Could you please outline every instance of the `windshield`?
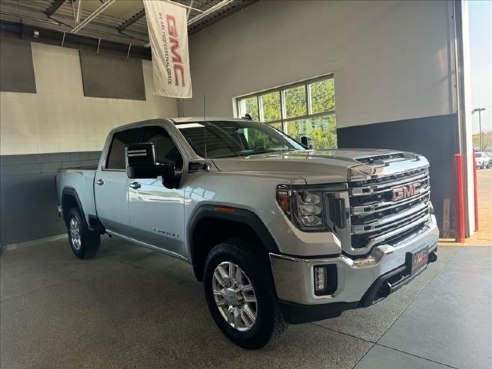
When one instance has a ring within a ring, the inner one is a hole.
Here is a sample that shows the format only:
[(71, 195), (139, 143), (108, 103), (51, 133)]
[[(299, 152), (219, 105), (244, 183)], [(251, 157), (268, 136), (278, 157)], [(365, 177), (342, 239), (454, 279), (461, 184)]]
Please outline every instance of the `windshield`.
[(213, 121), (209, 122), (195, 122), (191, 123), (177, 124), (177, 127), (198, 155), (207, 158), (220, 158), (244, 156), (267, 153), (300, 150), (305, 150), (304, 146), (288, 136), (263, 123), (240, 121)]
[(482, 153), (478, 152), (476, 152), (475, 155), (475, 157), (481, 157), (482, 155)]

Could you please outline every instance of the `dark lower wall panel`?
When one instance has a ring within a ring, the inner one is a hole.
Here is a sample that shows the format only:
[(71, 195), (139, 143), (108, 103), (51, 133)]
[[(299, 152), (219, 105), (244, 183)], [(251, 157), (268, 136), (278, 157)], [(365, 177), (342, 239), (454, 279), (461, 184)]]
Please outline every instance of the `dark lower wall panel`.
[(36, 86), (32, 54), (31, 43), (28, 41), (7, 37), (2, 34), (0, 38), (0, 90), (9, 92), (36, 93)]
[(65, 233), (65, 226), (57, 214), (57, 199), (54, 178), (59, 169), (97, 165), (101, 152), (73, 152), (71, 153), (60, 153), (0, 156), (0, 244), (5, 245), (29, 241)]
[(429, 160), (431, 175), (431, 196), (439, 226), (443, 228), (443, 208), (445, 199), (450, 199), (450, 231), (454, 229), (455, 179), (454, 154), (459, 153), (458, 126), (457, 114), (445, 115), (379, 123), (337, 129), (339, 148), (357, 147), (362, 148), (383, 148), (403, 150), (422, 154)]

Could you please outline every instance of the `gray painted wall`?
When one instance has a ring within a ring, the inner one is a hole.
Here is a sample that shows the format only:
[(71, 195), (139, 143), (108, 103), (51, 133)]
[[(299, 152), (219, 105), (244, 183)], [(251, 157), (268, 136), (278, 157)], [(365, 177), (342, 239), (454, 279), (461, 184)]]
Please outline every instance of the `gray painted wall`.
[[(144, 77), (146, 100), (137, 100), (88, 97), (84, 95), (79, 50), (32, 42), (31, 46), (37, 89), (37, 93), (0, 92), (0, 130), (1, 136), (0, 155), (21, 155), (38, 153), (98, 151), (102, 148), (108, 132), (116, 126), (141, 120), (164, 117), (172, 117), (177, 115), (177, 105), (175, 99), (153, 95), (152, 67), (151, 62), (146, 60), (137, 60)], [(122, 80), (118, 85), (125, 86)], [(126, 57), (120, 56), (122, 60), (126, 61)], [(125, 79), (125, 73), (119, 77)]]
[(261, 1), (191, 37), (190, 44), (190, 57), (194, 99), (182, 100), (184, 115), (203, 115), (203, 95), (206, 94), (206, 113), (212, 116), (233, 116), (233, 98), (255, 92), (322, 75), (333, 73), (335, 81), (337, 128), (359, 125), (455, 113), (456, 107), (453, 86), (453, 42), (450, 31), (452, 23), (451, 2), (441, 1), (383, 1)]
[(72, 153), (60, 153), (0, 156), (0, 244), (3, 245), (28, 241), (61, 234), (66, 232), (63, 222), (57, 215), (57, 199), (54, 178), (59, 169), (87, 166), (96, 166), (100, 156), (100, 152), (74, 152)]

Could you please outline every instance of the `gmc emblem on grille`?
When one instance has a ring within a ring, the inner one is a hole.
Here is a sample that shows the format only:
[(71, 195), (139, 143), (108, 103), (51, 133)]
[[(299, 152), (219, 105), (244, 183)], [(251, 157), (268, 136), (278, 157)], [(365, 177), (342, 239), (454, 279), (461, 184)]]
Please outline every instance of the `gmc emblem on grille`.
[(421, 185), (419, 182), (411, 184), (402, 187), (393, 189), (392, 194), (392, 201), (397, 201), (409, 198), (417, 195), (420, 193)]

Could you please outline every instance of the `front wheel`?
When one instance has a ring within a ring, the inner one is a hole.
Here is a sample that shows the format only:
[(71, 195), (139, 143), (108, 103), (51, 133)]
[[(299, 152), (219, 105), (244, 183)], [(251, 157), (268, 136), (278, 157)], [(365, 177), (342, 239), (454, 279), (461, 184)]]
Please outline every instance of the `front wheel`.
[(67, 219), (67, 226), (69, 242), (72, 250), (76, 257), (80, 259), (85, 259), (94, 257), (99, 250), (100, 244), (100, 236), (98, 233), (90, 231), (87, 227), (85, 222), (77, 208), (73, 208), (68, 212)]
[(217, 325), (228, 338), (239, 346), (248, 349), (258, 349), (267, 344), (270, 340), (278, 337), (287, 328), (287, 323), (280, 312), (273, 282), (269, 267), (267, 256), (259, 252), (244, 240), (235, 239), (215, 246), (208, 255), (205, 263), (204, 282), (205, 295), (210, 312)]

